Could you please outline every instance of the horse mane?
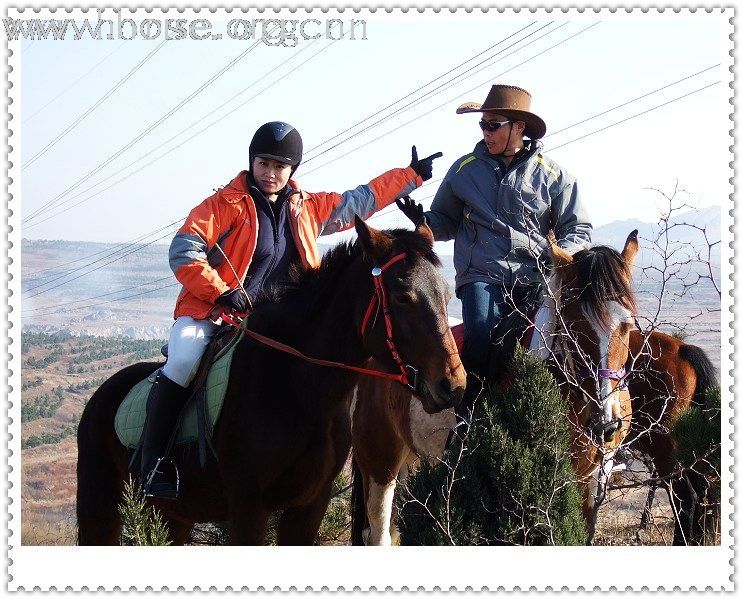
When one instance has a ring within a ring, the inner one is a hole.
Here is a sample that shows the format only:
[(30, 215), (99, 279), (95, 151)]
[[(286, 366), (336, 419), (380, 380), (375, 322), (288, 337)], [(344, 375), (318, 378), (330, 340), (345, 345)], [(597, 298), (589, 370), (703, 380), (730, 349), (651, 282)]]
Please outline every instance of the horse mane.
[[(263, 304), (289, 301), (293, 299), (301, 299), (300, 308), (311, 314), (316, 308), (324, 305), (328, 293), (336, 291), (340, 285), (339, 281), (347, 267), (362, 255), (362, 248), (358, 240), (351, 242), (342, 242), (329, 250), (323, 257), (318, 269), (305, 269), (296, 263), (290, 270), (286, 280), (270, 287), (259, 294), (254, 303), (256, 307)], [(382, 231), (393, 240), (394, 253), (403, 252), (419, 256), (437, 267), (441, 266), (440, 260), (424, 237), (418, 233), (405, 229), (395, 229)]]
[(612, 247), (599, 245), (576, 252), (573, 256), (573, 263), (576, 269), (576, 276), (572, 286), (575, 294), (586, 309), (596, 316), (599, 323), (607, 329), (611, 320), (607, 305), (611, 301), (616, 301), (631, 312), (636, 314), (636, 297), (633, 289), (631, 268), (624, 260), (622, 255)]

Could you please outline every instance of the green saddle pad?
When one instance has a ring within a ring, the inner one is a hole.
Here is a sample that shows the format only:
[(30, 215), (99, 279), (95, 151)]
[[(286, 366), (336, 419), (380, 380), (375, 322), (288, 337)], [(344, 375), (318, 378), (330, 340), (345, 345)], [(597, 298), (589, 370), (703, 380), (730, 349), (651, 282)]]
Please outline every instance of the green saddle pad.
[[(146, 412), (146, 406), (149, 393), (158, 371), (154, 371), (151, 375), (134, 386), (121, 404), (115, 416), (115, 431), (122, 444), (129, 448), (135, 448), (138, 444), (143, 429)], [(206, 383), (206, 419), (207, 433), (211, 434), (222, 408), (228, 382), (231, 363), (236, 343), (214, 362), (209, 372)], [(198, 434), (196, 401), (190, 401), (184, 412), (179, 428), (176, 443), (184, 443), (198, 441)]]

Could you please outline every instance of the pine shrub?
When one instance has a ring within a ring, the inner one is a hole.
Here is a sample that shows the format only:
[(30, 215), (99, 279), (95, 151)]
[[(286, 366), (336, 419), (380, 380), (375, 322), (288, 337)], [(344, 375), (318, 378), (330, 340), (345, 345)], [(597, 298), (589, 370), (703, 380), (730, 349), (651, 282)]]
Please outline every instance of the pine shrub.
[(455, 439), (438, 464), (425, 464), (409, 477), (402, 491), (399, 524), (402, 543), (406, 545), (492, 545), (583, 545), (586, 539), (579, 492), (573, 482), (574, 477), (569, 458), (570, 436), (565, 403), (551, 375), (540, 361), (518, 348), (511, 364), (512, 383), (504, 390), (491, 389), (481, 395), (474, 407), (471, 426), (465, 436)]
[(718, 543), (717, 530), (720, 520), (719, 516), (721, 503), (721, 395), (719, 387), (713, 387), (706, 394), (704, 407), (692, 406), (683, 409), (671, 421), (670, 428), (675, 447), (675, 457), (679, 465), (686, 470), (684, 475), (693, 487), (703, 508), (703, 513), (707, 515), (702, 523), (705, 544), (714, 544)]
[(125, 486), (119, 510), (122, 520), (121, 544), (127, 546), (165, 546), (170, 545), (168, 527), (157, 510), (146, 502), (143, 492), (137, 483), (130, 478)]

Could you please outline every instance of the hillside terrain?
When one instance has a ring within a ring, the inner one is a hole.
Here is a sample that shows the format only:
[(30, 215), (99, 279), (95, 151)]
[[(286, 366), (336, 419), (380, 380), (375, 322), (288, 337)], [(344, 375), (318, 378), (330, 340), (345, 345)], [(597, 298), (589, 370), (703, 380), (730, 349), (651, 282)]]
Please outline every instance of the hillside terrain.
[[(135, 361), (159, 359), (160, 346), (167, 337), (172, 321), (172, 311), (179, 288), (168, 266), (166, 245), (97, 244), (65, 241), (22, 240), (22, 339), (14, 338), (14, 344), (21, 342), (21, 374), (20, 405), (15, 405), (13, 414), (22, 421), (22, 544), (73, 544), (76, 448), (75, 433), (81, 411), (97, 386), (117, 370)], [(687, 336), (687, 340), (704, 348), (716, 366), (720, 367), (721, 345), (720, 295), (713, 283), (705, 279), (686, 287), (683, 282), (693, 282), (703, 265), (678, 270), (665, 285), (651, 266), (653, 258), (645, 258), (635, 273), (642, 322), (656, 322), (664, 330)], [(660, 492), (654, 532), (637, 541), (636, 525), (644, 494), (642, 489), (617, 499), (617, 509), (603, 511), (598, 537), (600, 544), (631, 543), (662, 544), (671, 536), (669, 507)], [(707, 236), (713, 242), (720, 233), (719, 208), (703, 212), (689, 227), (674, 229), (687, 233), (680, 239), (682, 247), (702, 250)], [(630, 229), (639, 228), (644, 253), (650, 255), (651, 225), (624, 220), (595, 230), (594, 241), (621, 247)], [(455, 276), (451, 256), (442, 254), (445, 277), (453, 288)], [(460, 302), (454, 297), (449, 306), (450, 316), (461, 318)], [(717, 243), (711, 255), (716, 277), (719, 267)], [(20, 397), (15, 389), (12, 399)]]

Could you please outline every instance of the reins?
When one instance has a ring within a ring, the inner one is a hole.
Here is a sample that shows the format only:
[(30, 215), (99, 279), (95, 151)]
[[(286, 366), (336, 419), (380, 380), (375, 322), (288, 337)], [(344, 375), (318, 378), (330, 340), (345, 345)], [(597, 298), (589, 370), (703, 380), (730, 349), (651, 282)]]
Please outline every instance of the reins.
[(364, 368), (335, 361), (316, 358), (307, 355), (295, 348), (249, 329), (247, 325), (250, 312), (241, 318), (226, 312), (220, 315), (223, 321), (231, 325), (241, 328), (248, 336), (265, 345), (294, 356), (313, 364), (348, 370), (398, 382), (406, 386), (415, 393), (419, 392), (418, 370), (412, 366), (404, 363), (397, 349), (393, 339), (393, 328), (386, 290), (381, 276), (384, 270), (407, 257), (407, 253), (399, 253), (380, 267), (374, 267), (371, 271), (374, 283), (374, 292), (365, 313), (360, 331), (363, 338), (372, 314), (376, 308), (372, 326), (375, 326), (379, 310), (383, 313), (385, 322), (387, 345), (400, 370), (399, 374)]

